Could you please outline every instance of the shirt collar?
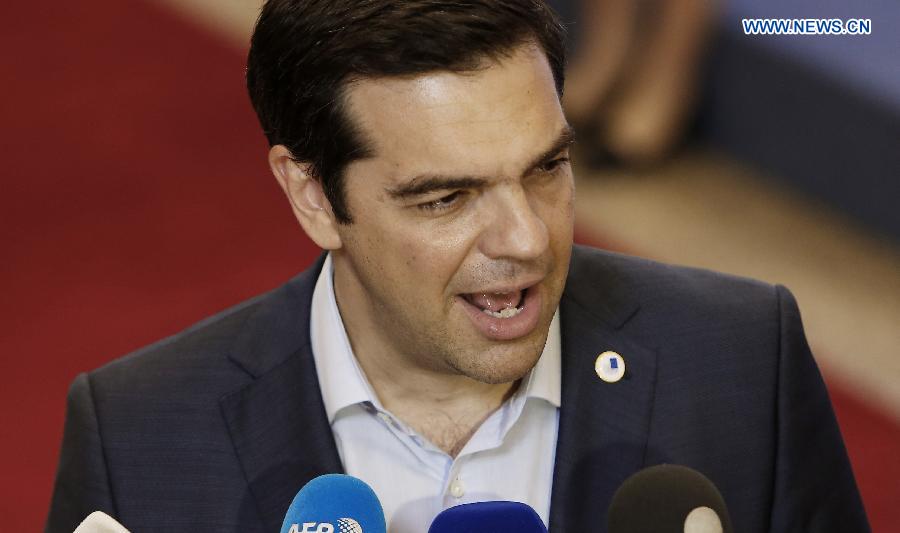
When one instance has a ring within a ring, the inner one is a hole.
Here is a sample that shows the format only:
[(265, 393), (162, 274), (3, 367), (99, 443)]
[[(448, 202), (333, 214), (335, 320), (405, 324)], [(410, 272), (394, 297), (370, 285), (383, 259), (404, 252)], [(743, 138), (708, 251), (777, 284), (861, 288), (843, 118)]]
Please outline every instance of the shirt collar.
[[(368, 403), (380, 408), (377, 397), (354, 356), (336, 301), (333, 283), (333, 267), (332, 256), (328, 253), (314, 288), (310, 318), (310, 330), (312, 349), (325, 408), (329, 423), (333, 423), (340, 410), (354, 405)], [(561, 404), (561, 340), (558, 309), (552, 320), (544, 350), (537, 364), (525, 377), (517, 395), (524, 394), (526, 398), (542, 399), (559, 408)]]
[(314, 288), (310, 318), (310, 330), (312, 349), (325, 408), (329, 423), (333, 423), (339, 411), (349, 406), (369, 402), (377, 406), (377, 397), (368, 382), (353, 353), (336, 301), (333, 283), (333, 264), (330, 252), (326, 258)]
[(557, 308), (550, 325), (548, 335), (542, 354), (536, 365), (525, 378), (525, 393), (527, 398), (535, 398), (545, 400), (557, 408), (561, 407), (561, 337), (559, 319), (559, 311)]

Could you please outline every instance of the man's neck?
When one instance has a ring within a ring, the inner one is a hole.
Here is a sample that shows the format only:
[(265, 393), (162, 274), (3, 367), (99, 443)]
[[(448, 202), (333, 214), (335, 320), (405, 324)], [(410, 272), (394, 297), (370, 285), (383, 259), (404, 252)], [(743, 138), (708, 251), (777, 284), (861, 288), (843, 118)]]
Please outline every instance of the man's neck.
[(382, 405), (388, 410), (453, 458), (459, 453), (481, 424), (515, 392), (519, 382), (499, 384), (484, 384), (463, 376), (440, 374), (419, 369), (403, 368), (390, 358), (383, 358), (367, 350), (365, 356), (357, 358)]

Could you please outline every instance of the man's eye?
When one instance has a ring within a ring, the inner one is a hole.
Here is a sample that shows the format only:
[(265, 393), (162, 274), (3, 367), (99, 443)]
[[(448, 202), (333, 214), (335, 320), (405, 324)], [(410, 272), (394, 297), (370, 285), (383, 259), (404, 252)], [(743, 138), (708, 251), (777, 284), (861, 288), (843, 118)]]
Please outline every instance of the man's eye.
[(559, 169), (566, 163), (568, 163), (570, 159), (567, 157), (562, 157), (547, 162), (541, 165), (538, 169), (543, 173), (551, 173), (555, 172)]
[(448, 209), (458, 202), (462, 195), (462, 191), (457, 191), (442, 197), (436, 200), (417, 205), (417, 207), (422, 210), (427, 211), (438, 211)]

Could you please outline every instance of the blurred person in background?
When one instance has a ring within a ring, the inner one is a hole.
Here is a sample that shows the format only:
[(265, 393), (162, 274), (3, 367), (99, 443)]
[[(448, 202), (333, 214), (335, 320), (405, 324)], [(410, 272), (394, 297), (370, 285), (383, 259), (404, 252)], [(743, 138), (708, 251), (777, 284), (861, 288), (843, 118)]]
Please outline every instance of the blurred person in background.
[(664, 158), (677, 146), (691, 118), (696, 101), (704, 46), (708, 42), (714, 22), (715, 0), (551, 0), (551, 4), (568, 24), (575, 50), (568, 69), (566, 90), (563, 102), (569, 119), (579, 132), (580, 141), (593, 151), (588, 161), (598, 161), (600, 156), (629, 165), (651, 164)]

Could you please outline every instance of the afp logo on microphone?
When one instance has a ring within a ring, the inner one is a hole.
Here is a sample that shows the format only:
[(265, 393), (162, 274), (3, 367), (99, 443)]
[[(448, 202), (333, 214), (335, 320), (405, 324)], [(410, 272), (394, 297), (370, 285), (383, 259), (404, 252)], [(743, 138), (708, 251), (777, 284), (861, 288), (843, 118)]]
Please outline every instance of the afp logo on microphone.
[(280, 533), (387, 533), (384, 515), (380, 502), (372, 489), (360, 479), (343, 474), (324, 474), (309, 481), (295, 496), (285, 516)]
[(301, 524), (296, 523), (292, 524), (288, 533), (364, 533), (361, 525), (355, 520), (351, 518), (339, 518), (336, 525), (326, 522), (305, 522)]

